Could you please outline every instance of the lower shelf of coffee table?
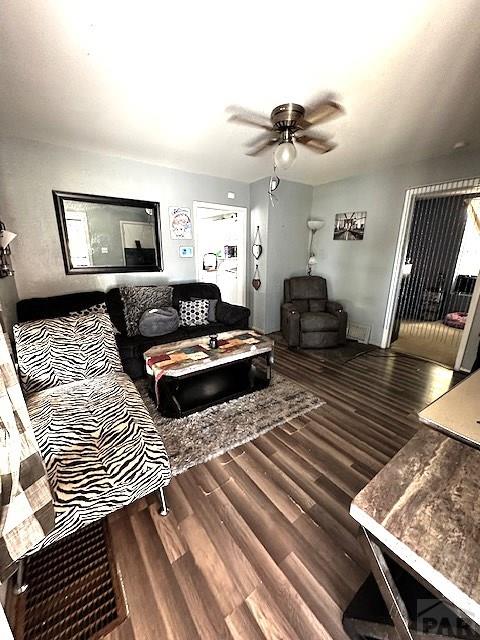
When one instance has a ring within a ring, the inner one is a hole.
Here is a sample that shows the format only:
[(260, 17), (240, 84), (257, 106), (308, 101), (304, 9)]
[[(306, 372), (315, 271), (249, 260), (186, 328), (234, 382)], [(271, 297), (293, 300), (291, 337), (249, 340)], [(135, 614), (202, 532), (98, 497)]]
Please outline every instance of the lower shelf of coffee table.
[[(270, 382), (270, 363), (268, 357), (262, 358), (257, 356), (256, 358), (248, 358), (215, 367), (184, 376), (176, 377), (165, 375), (157, 381), (156, 397), (158, 401), (158, 409), (165, 417), (179, 418), (209, 407), (247, 394), (267, 387)], [(263, 360), (263, 366), (258, 366), (259, 359)], [(154, 391), (152, 378), (152, 393)]]

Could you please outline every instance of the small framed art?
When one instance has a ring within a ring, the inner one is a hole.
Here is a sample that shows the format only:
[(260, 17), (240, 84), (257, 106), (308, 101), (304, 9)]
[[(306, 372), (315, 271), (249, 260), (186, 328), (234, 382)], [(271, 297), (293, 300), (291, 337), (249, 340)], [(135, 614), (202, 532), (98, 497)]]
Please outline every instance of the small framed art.
[(179, 256), (183, 258), (192, 258), (193, 256), (193, 247), (191, 246), (180, 246), (179, 249)]

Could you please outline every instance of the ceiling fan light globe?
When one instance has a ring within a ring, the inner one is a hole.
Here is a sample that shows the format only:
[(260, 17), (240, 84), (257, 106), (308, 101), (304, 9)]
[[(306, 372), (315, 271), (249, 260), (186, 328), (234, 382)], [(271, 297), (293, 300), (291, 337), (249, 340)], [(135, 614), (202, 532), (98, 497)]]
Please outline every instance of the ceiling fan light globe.
[(297, 153), (294, 144), (291, 142), (282, 142), (276, 147), (274, 154), (274, 161), (276, 166), (284, 170), (285, 170), (291, 167), (296, 158)]

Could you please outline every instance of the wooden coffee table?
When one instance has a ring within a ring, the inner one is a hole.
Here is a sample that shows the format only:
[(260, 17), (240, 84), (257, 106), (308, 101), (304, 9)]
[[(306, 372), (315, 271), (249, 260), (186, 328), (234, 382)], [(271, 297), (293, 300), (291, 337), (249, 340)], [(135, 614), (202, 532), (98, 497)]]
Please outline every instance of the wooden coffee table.
[(153, 347), (144, 353), (147, 372), (151, 380), (151, 390), (156, 400), (157, 407), (162, 414), (169, 417), (181, 417), (222, 402), (235, 398), (269, 386), (272, 368), (274, 340), (250, 330), (238, 330), (218, 334), (219, 347), (215, 349), (209, 348), (209, 337), (205, 336)]

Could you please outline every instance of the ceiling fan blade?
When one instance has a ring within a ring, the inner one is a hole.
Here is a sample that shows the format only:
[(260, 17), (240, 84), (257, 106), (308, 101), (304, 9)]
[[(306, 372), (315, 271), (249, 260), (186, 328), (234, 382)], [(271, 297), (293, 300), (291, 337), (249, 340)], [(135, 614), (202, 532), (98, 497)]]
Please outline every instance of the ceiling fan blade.
[(257, 145), (266, 140), (273, 138), (276, 140), (278, 140), (280, 136), (274, 131), (271, 130), (267, 132), (266, 131), (261, 133), (257, 136), (256, 136), (245, 143), (246, 146), (253, 147)]
[(306, 108), (304, 117), (300, 124), (300, 126), (304, 129), (314, 125), (328, 121), (345, 113), (343, 107), (338, 103), (332, 100), (321, 99), (322, 100)]
[(231, 113), (230, 117), (227, 119), (231, 122), (235, 122), (261, 128), (268, 130), (272, 130), (272, 124), (269, 118), (265, 116), (251, 112), (240, 107), (232, 107), (226, 110)]
[(265, 135), (262, 139), (257, 141), (257, 143), (246, 151), (246, 154), (250, 156), (254, 156), (258, 154), (264, 150), (268, 147), (273, 145), (277, 143), (280, 138), (272, 132), (269, 136)]
[(313, 137), (307, 134), (295, 138), (297, 142), (304, 145), (308, 147), (314, 151), (320, 153), (326, 153), (334, 149), (337, 145), (331, 141), (325, 138), (321, 138)]

